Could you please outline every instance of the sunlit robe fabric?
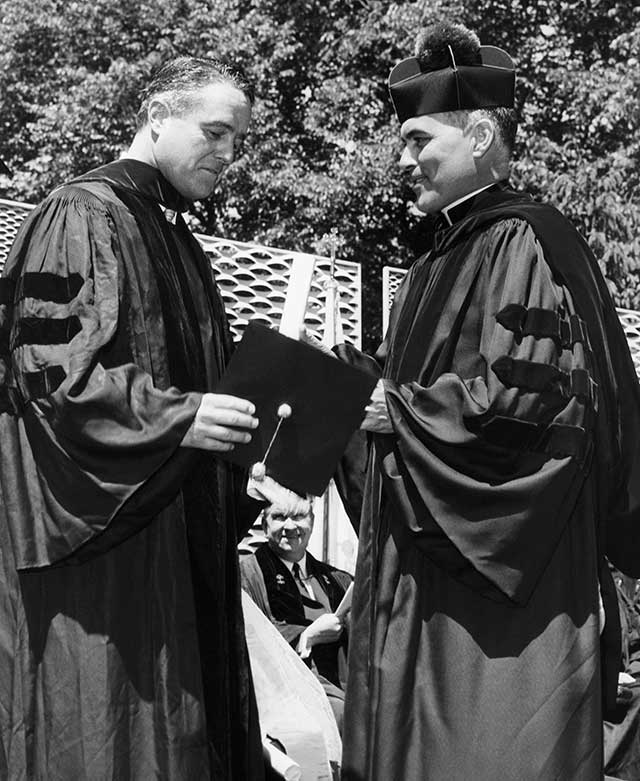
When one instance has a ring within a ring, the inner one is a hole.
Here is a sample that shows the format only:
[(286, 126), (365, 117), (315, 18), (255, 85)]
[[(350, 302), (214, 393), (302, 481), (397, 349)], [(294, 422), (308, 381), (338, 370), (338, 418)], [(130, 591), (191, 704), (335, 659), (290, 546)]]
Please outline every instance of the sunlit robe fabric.
[(213, 389), (232, 349), (223, 306), (206, 257), (178, 214), (185, 205), (155, 168), (128, 159), (98, 169), (53, 192), (26, 220), (14, 244), (0, 283), (0, 439), (2, 443), (0, 494), (0, 776), (15, 779), (221, 779), (262, 777), (261, 745), (244, 641), (236, 551), (237, 536), (252, 522), (256, 511), (243, 498), (243, 475), (214, 456), (178, 447), (205, 391)]
[[(600, 273), (584, 242), (559, 213), (499, 184), (459, 206), (452, 225), (436, 232), (434, 250), (415, 262), (396, 297), (387, 338), (374, 360), (346, 347), (338, 350), (341, 357), (383, 376), (394, 434), (373, 436), (364, 496), (354, 599), (345, 718), (343, 780), (404, 779), (474, 781), (558, 779), (596, 781), (602, 774), (602, 692), (615, 699), (619, 630), (615, 600), (601, 639), (599, 619), (599, 584), (607, 603), (611, 582), (602, 558), (605, 550), (629, 570), (640, 566), (640, 547), (637, 543), (639, 465), (640, 393), (626, 343)], [(616, 540), (625, 528), (632, 530), (628, 551)]]

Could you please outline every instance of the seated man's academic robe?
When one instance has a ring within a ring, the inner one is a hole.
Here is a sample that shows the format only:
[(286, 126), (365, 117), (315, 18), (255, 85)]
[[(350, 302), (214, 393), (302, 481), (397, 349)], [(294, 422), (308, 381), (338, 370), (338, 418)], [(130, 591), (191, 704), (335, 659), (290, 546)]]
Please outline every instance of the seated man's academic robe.
[[(345, 347), (340, 356), (384, 377), (393, 435), (373, 435), (364, 497), (352, 617), (344, 732), (343, 780), (420, 779), (424, 781), (543, 781), (598, 781), (602, 776), (602, 694), (614, 699), (619, 658), (616, 596), (601, 636), (599, 591), (607, 605), (612, 585), (604, 553), (630, 574), (639, 567), (640, 392), (625, 338), (603, 279), (584, 241), (560, 213), (498, 184), (452, 209), (452, 223), (436, 232), (434, 249), (414, 264), (395, 299), (387, 339), (374, 360)], [(601, 648), (614, 644), (608, 661)]]
[(632, 679), (624, 678), (618, 688), (618, 694), (615, 708), (604, 723), (604, 769), (607, 776), (632, 781), (640, 776), (640, 608), (636, 595), (637, 581), (631, 580), (624, 584), (618, 572), (614, 574), (621, 618), (622, 660), (622, 672)]
[[(287, 641), (296, 649), (301, 632), (322, 614), (335, 612), (352, 580), (349, 574), (315, 558), (307, 551), (306, 555), (307, 575), (317, 597), (316, 601), (302, 594), (290, 570), (277, 554), (266, 543), (259, 546), (254, 554), (241, 557), (240, 564), (242, 587), (273, 623)], [(347, 638), (345, 632), (337, 642), (314, 645), (310, 659), (314, 671), (335, 686), (343, 689), (346, 676), (346, 660)]]
[(231, 345), (224, 310), (206, 257), (179, 215), (185, 204), (156, 168), (126, 159), (92, 172), (53, 192), (26, 220), (14, 244), (0, 284), (0, 777), (56, 780), (262, 778), (261, 745), (244, 639), (236, 551), (237, 537), (256, 515), (256, 508), (243, 510), (243, 474), (209, 453), (179, 447), (206, 390), (212, 390), (227, 361)]

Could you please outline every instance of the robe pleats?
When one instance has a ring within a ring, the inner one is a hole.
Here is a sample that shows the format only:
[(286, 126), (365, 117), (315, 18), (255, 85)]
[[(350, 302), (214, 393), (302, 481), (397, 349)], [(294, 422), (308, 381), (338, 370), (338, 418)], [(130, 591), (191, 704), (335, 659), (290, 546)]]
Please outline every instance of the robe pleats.
[[(373, 361), (351, 349), (339, 349), (342, 358), (382, 376), (394, 434), (373, 436), (365, 485), (352, 620), (344, 737), (343, 780), (473, 781), (596, 781), (602, 777), (602, 706), (615, 698), (619, 633), (615, 600), (601, 637), (600, 596), (610, 593), (610, 574), (603, 558), (606, 551), (618, 565), (638, 569), (639, 484), (640, 392), (626, 344), (602, 277), (583, 240), (558, 212), (500, 184), (466, 202), (452, 225), (437, 232), (434, 249), (413, 264), (395, 300), (387, 338)], [(616, 556), (624, 528), (633, 529), (631, 548)]]
[(243, 630), (236, 548), (237, 537), (252, 523), (258, 508), (244, 497), (244, 474), (211, 454), (179, 447), (204, 393), (214, 389), (232, 350), (224, 309), (206, 257), (179, 215), (173, 223), (164, 217), (164, 207), (179, 213), (185, 204), (155, 168), (126, 159), (90, 173), (53, 192), (25, 221), (13, 246), (0, 283), (0, 438), (2, 442), (0, 485), (0, 778), (71, 781), (106, 779), (261, 779), (262, 753)]

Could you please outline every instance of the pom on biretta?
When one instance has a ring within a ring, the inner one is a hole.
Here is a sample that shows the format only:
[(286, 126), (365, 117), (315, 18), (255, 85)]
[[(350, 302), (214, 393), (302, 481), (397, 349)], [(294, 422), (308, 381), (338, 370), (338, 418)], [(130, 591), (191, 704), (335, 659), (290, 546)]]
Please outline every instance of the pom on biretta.
[(321, 495), (330, 481), (351, 435), (359, 426), (376, 382), (375, 377), (309, 345), (285, 336), (267, 327), (254, 322), (248, 325), (215, 392), (231, 394), (248, 400), (255, 404), (259, 427), (251, 432), (252, 442), (238, 445), (224, 457), (251, 469), (256, 465), (265, 464), (254, 471), (254, 479), (266, 475), (299, 494)]
[(416, 56), (402, 60), (392, 70), (389, 77), (389, 89), (394, 108), (401, 124), (411, 117), (452, 111), (499, 107), (513, 108), (515, 96), (515, 66), (513, 60), (504, 50), (491, 46), (481, 46), (476, 35), (461, 25), (451, 24), (438, 24), (427, 28), (419, 34), (416, 44)]

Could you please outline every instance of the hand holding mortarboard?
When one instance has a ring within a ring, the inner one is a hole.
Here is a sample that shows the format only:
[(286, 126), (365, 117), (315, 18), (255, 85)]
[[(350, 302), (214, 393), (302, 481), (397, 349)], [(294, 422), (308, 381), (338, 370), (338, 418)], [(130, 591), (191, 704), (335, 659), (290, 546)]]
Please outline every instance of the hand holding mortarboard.
[(214, 393), (204, 393), (194, 418), (182, 441), (181, 446), (220, 452), (227, 452), (232, 450), (236, 443), (248, 442), (251, 438), (251, 433), (258, 425), (259, 421), (254, 417), (255, 407), (251, 402), (234, 396)]
[(255, 405), (260, 423), (249, 444), (236, 446), (228, 458), (252, 469), (252, 476), (259, 481), (267, 477), (300, 495), (321, 495), (327, 486), (350, 436), (364, 418), (364, 408), (375, 385), (375, 379), (362, 371), (336, 360), (334, 356), (298, 341), (303, 330), (304, 316), (316, 260), (310, 256), (301, 256), (293, 261), (279, 333), (250, 322), (217, 390), (251, 400)]
[(260, 424), (252, 434), (251, 443), (237, 443), (227, 458), (250, 468), (255, 464), (264, 464), (265, 473), (283, 485), (299, 494), (321, 495), (333, 474), (350, 436), (359, 426), (376, 381), (374, 377), (308, 345), (255, 323), (250, 323), (215, 392), (246, 398), (255, 405)]

